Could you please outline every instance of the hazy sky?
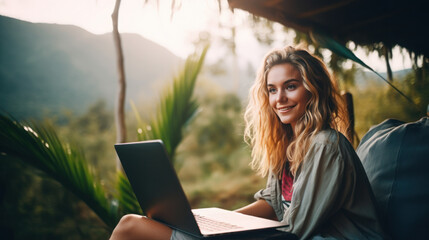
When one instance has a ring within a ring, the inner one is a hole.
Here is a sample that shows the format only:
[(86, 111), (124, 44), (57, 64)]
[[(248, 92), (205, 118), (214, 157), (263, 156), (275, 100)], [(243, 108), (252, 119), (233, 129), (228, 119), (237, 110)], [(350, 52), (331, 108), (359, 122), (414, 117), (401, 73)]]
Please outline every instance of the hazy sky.
[[(249, 62), (258, 65), (260, 60), (268, 49), (261, 47), (253, 36), (251, 30), (242, 24), (244, 12), (236, 11), (233, 17), (229, 14), (219, 13), (217, 0), (176, 0), (181, 3), (172, 17), (171, 12), (171, 0), (149, 0), (148, 4), (144, 4), (144, 0), (123, 0), (121, 4), (119, 26), (120, 32), (126, 32), (137, 33), (164, 46), (177, 55), (185, 57), (194, 50), (192, 43), (197, 38), (200, 31), (210, 31), (215, 38), (229, 37), (219, 26), (219, 18), (223, 24), (234, 24), (238, 25), (237, 40), (237, 51), (243, 65)], [(0, 15), (2, 15), (33, 22), (67, 24), (76, 25), (96, 34), (106, 33), (112, 30), (111, 16), (115, 0), (0, 0)], [(384, 62), (375, 53), (367, 57), (363, 51), (358, 50), (354, 53), (377, 71), (386, 71)], [(410, 66), (408, 58), (403, 59), (397, 48), (394, 52), (394, 61), (391, 62), (393, 70), (399, 70)], [(208, 55), (208, 60), (217, 58), (221, 54), (214, 49), (215, 43)], [(228, 12), (227, 1), (223, 0), (222, 3), (224, 7), (223, 12)], [(284, 35), (279, 37), (278, 45), (284, 43)]]
[[(158, 6), (157, 1), (153, 0), (144, 5), (144, 0), (123, 0), (121, 6), (120, 11), (119, 28), (120, 32), (127, 32), (138, 33), (147, 38), (167, 47), (175, 53), (183, 57), (187, 55), (189, 50), (186, 46), (189, 41), (200, 31), (210, 25), (209, 21), (218, 13), (216, 1), (210, 0), (190, 0), (184, 1), (180, 7), (171, 18), (171, 1), (160, 0)], [(115, 0), (0, 0), (0, 14), (16, 18), (33, 22), (70, 24), (79, 26), (93, 33), (100, 34), (112, 31), (111, 14), (114, 7)]]

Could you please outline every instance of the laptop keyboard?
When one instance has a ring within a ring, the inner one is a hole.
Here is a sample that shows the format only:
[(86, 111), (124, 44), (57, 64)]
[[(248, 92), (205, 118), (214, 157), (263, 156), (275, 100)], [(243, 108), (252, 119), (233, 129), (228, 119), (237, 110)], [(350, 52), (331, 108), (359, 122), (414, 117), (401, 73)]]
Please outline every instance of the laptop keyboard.
[(205, 217), (200, 215), (194, 214), (196, 221), (197, 222), (200, 229), (204, 231), (211, 232), (223, 231), (228, 230), (233, 230), (239, 229), (243, 228), (232, 224), (223, 222)]

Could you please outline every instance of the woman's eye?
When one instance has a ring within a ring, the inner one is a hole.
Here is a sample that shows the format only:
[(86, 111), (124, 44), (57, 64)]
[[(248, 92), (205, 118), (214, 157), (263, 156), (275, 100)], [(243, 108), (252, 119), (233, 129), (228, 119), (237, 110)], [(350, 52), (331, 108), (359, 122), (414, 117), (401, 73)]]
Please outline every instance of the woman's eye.
[(291, 90), (292, 90), (296, 89), (296, 85), (294, 84), (289, 84), (286, 88), (286, 89)]
[(276, 89), (274, 88), (269, 88), (268, 91), (270, 93), (275, 93), (276, 91)]

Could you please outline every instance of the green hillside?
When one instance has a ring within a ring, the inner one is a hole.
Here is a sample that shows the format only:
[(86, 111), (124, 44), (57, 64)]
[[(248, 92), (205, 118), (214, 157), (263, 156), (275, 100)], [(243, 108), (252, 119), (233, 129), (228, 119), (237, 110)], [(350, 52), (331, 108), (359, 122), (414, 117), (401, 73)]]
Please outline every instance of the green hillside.
[[(32, 118), (39, 118), (49, 115), (56, 114), (65, 109), (71, 110), (76, 113), (81, 113), (97, 100), (105, 100), (110, 108), (114, 104), (117, 92), (117, 82), (116, 59), (112, 34), (95, 35), (77, 27), (66, 25), (31, 23), (0, 16), (0, 110), (11, 114), (19, 119)], [(129, 100), (138, 101), (152, 97), (160, 81), (168, 79), (178, 67), (182, 60), (164, 48), (136, 34), (122, 34), (127, 82), (127, 104)]]

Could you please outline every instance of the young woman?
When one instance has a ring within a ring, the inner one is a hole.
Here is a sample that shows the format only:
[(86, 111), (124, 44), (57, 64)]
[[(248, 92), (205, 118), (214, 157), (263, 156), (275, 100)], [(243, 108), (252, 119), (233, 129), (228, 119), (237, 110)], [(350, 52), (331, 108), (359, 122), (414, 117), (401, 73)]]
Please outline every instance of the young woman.
[[(340, 132), (345, 132), (348, 125), (345, 108), (324, 63), (304, 50), (287, 47), (269, 53), (265, 58), (254, 84), (251, 89), (250, 101), (245, 114), (246, 126), (245, 134), (252, 147), (252, 164), (264, 176), (268, 174), (267, 188), (256, 193), (255, 197), (261, 205), (270, 205), (264, 213), (271, 212), (271, 216), (290, 224), (287, 230), (303, 239), (329, 237), (339, 239), (383, 239), (384, 235), (377, 217), (375, 202), (368, 179), (360, 161), (350, 143)], [(239, 210), (245, 213), (253, 214), (253, 207), (249, 206)]]
[[(250, 91), (250, 99), (245, 115), (246, 124), (245, 135), (252, 148), (252, 166), (257, 169), (262, 176), (268, 176), (267, 187), (255, 194), (256, 202), (237, 210), (242, 213), (287, 222), (290, 226), (283, 230), (294, 233), (302, 239), (320, 239), (324, 238), (345, 239), (383, 239), (384, 235), (377, 217), (373, 194), (362, 165), (353, 148), (348, 141), (341, 133), (347, 126), (344, 110), (341, 99), (323, 62), (304, 50), (288, 47), (268, 53)], [(193, 238), (144, 217), (135, 215), (124, 216), (113, 232), (111, 239), (193, 239)]]

